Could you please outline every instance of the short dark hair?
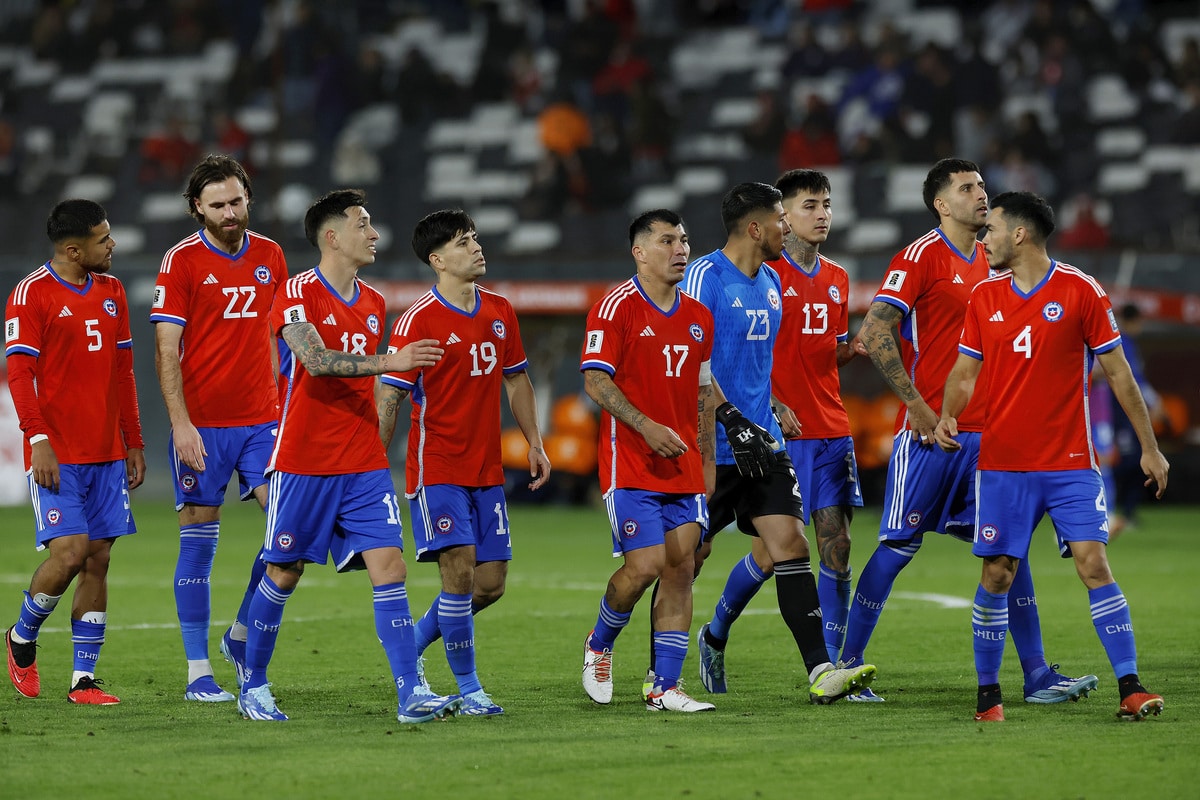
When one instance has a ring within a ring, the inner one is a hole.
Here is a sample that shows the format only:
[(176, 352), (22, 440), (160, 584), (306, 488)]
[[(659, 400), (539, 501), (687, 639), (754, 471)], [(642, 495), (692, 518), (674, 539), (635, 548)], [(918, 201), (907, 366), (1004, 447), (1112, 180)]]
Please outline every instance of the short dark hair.
[(980, 172), (978, 165), (969, 160), (953, 158), (944, 158), (935, 163), (933, 167), (928, 172), (923, 185), (923, 199), (926, 206), (936, 219), (940, 220), (940, 215), (934, 205), (935, 198), (950, 185), (952, 175), (965, 172)]
[(679, 214), (669, 209), (661, 208), (644, 212), (636, 217), (629, 226), (629, 240), (632, 247), (637, 237), (642, 234), (647, 234), (651, 232), (655, 223), (661, 222), (671, 226), (684, 226), (684, 220)]
[(358, 189), (342, 189), (329, 192), (312, 203), (305, 214), (304, 227), (306, 237), (312, 245), (319, 248), (319, 241), (321, 230), (330, 219), (346, 216), (345, 212), (348, 208), (366, 205), (366, 193)]
[(1043, 244), (1055, 229), (1055, 214), (1049, 203), (1039, 195), (1027, 191), (1003, 192), (991, 200), (992, 210), (1003, 208), (1008, 221), (1018, 220), (1032, 231), (1034, 243)]
[(69, 239), (89, 238), (93, 228), (105, 221), (107, 217), (105, 210), (101, 205), (93, 201), (84, 199), (69, 199), (60, 202), (53, 207), (46, 221), (46, 233), (51, 242), (57, 244)]
[(183, 196), (188, 204), (188, 214), (199, 221), (203, 221), (203, 216), (196, 208), (195, 204), (204, 188), (211, 183), (221, 182), (232, 177), (240, 181), (245, 191), (248, 205), (253, 200), (253, 192), (250, 180), (244, 167), (235, 159), (227, 155), (210, 153), (194, 166), (187, 183)]
[(476, 227), (472, 218), (463, 209), (443, 209), (429, 214), (419, 220), (414, 229), (411, 243), (413, 251), (422, 262), (428, 264), (432, 252), (464, 233), (475, 231)]
[(774, 187), (760, 182), (745, 182), (735, 186), (722, 198), (721, 215), (726, 234), (731, 236), (745, 218), (756, 211), (772, 211), (775, 204), (782, 201), (782, 193)]
[(775, 188), (779, 190), (783, 199), (791, 198), (803, 192), (818, 194), (823, 191), (831, 193), (831, 186), (828, 176), (819, 171), (808, 169), (792, 169), (783, 173), (775, 182)]

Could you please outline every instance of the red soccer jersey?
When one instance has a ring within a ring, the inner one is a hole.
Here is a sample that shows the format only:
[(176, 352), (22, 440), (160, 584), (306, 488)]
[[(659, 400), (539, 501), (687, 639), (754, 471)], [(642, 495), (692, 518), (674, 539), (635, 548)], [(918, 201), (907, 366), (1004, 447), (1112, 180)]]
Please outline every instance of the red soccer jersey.
[[(82, 287), (62, 281), (48, 262), (18, 283), (7, 301), (5, 324), (10, 388), (25, 437), (24, 456), (26, 469), (30, 469), (30, 435), (47, 434), (60, 464), (93, 464), (126, 459), (127, 447), (143, 448), (133, 380), (131, 351), (132, 345), (126, 296), (121, 282), (110, 275), (91, 275)], [(34, 358), (33, 367), (13, 357)]]
[[(899, 342), (902, 361), (915, 387), (936, 414), (940, 412), (946, 379), (957, 357), (957, 346), (970, 293), (978, 283), (990, 276), (983, 245), (977, 241), (974, 251), (968, 255), (961, 254), (945, 237), (940, 229), (934, 229), (894, 256), (881, 286), (874, 299), (894, 305), (903, 311)], [(959, 430), (976, 431), (982, 430), (984, 399), (987, 395), (987, 386), (979, 382), (972, 400), (958, 420)], [(908, 429), (907, 408), (901, 404), (896, 420), (895, 433)]]
[(991, 390), (985, 409), (986, 422), (980, 442), (979, 469), (1013, 471), (1051, 471), (1096, 468), (1090, 431), (1088, 392), (1093, 353), (1105, 353), (1120, 345), (1120, 333), (1107, 295), (1092, 277), (1069, 265), (1052, 262), (1048, 274), (1029, 294), (1021, 294), (1008, 273), (979, 284), (971, 297), (959, 348), (960, 352), (983, 361)]
[(500, 440), (500, 405), (504, 376), (525, 371), (528, 366), (514, 309), (505, 297), (477, 286), (475, 310), (469, 314), (448, 303), (435, 288), (418, 299), (396, 322), (389, 341), (389, 351), (399, 350), (413, 341), (430, 338), (439, 340), (445, 352), (438, 364), (418, 370), (383, 375), (382, 381), (411, 392), (412, 408), (406, 463), (406, 492), (411, 498), (424, 486), (444, 484), (472, 487), (504, 485)]
[[(358, 473), (388, 468), (388, 460), (379, 437), (378, 417), (374, 399), (375, 376), (354, 377), (312, 376), (294, 357), (286, 359), (286, 386), (276, 444), (267, 469), (305, 475), (330, 475)], [(381, 342), (386, 310), (383, 295), (362, 281), (356, 279), (354, 296), (347, 302), (330, 287), (316, 267), (288, 279), (276, 297), (270, 313), (271, 330), (279, 335), (284, 325), (307, 322), (314, 325), (326, 348), (362, 355), (375, 355)]]
[(783, 317), (773, 350), (772, 393), (795, 413), (802, 427), (801, 439), (822, 439), (850, 436), (849, 418), (840, 397), (840, 378), (837, 362), (837, 345), (848, 341), (848, 307), (849, 279), (845, 269), (831, 260), (819, 256), (812, 274), (807, 273), (785, 253), (779, 259), (767, 263), (779, 274), (782, 287)]
[(267, 320), (276, 293), (289, 275), (282, 250), (275, 242), (248, 230), (245, 244), (235, 256), (211, 246), (202, 231), (185, 238), (165, 254), (157, 279), (150, 319), (154, 323), (171, 323), (186, 327), (179, 351), (184, 395), (192, 422), (198, 427), (228, 427), (260, 424), (277, 420), (279, 396), (271, 364), (271, 349), (275, 341)]
[(698, 429), (697, 396), (701, 366), (712, 358), (714, 322), (711, 312), (700, 302), (680, 291), (673, 307), (665, 312), (644, 295), (635, 277), (615, 287), (589, 311), (580, 370), (597, 369), (607, 372), (631, 404), (654, 421), (671, 428), (690, 449), (680, 458), (664, 458), (652, 452), (639, 432), (603, 411), (599, 445), (599, 476), (604, 492), (625, 488), (665, 493), (699, 493), (705, 490), (702, 459), (697, 445)]

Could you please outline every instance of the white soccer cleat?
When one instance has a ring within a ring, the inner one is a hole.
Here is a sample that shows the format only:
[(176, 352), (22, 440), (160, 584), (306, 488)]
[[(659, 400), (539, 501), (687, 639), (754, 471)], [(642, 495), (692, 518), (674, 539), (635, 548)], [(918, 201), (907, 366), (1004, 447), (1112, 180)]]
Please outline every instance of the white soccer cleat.
[(672, 711), (688, 713), (710, 711), (715, 710), (715, 706), (710, 703), (698, 701), (692, 698), (684, 692), (681, 683), (673, 687), (662, 691), (651, 690), (644, 695), (647, 710), (662, 711)]
[(849, 694), (858, 692), (868, 687), (876, 675), (876, 667), (872, 665), (861, 665), (854, 667), (844, 667), (842, 661), (837, 666), (827, 663), (816, 668), (810, 676), (810, 702), (814, 704), (830, 704)]
[(585, 639), (584, 656), (584, 663), (582, 671), (582, 680), (583, 686), (589, 697), (598, 704), (607, 704), (611, 702), (613, 693), (612, 678), (612, 657), (611, 650), (596, 651), (591, 649), (590, 644), (592, 634), (591, 631)]

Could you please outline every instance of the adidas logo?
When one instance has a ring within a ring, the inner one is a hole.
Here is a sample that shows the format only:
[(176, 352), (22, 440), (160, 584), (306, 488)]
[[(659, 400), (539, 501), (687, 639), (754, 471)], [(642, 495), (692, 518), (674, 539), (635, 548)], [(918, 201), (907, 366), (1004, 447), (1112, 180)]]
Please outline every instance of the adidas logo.
[(61, 310), (58, 316), (61, 318), (73, 316), (72, 312), (71, 312), (67, 306), (64, 306)]
[(449, 345), (461, 342), (460, 336), (459, 338), (456, 333), (452, 332), (446, 340), (446, 344)]
[(1003, 322), (1004, 320), (1002, 313), (1000, 311), (996, 311), (989, 319), (989, 321), (996, 322)]
[(953, 280), (953, 283), (958, 284), (963, 284), (965, 283), (961, 277), (957, 274), (956, 274)]
[(205, 285), (210, 285), (220, 283), (211, 272), (202, 283)]
[(656, 335), (650, 326), (646, 326), (639, 335), (642, 337), (652, 337)]
[(735, 298), (735, 299), (732, 305), (733, 308), (740, 308), (744, 307), (742, 302), (741, 302), (740, 298)]
[(331, 313), (323, 320), (323, 324), (330, 325), (336, 325), (337, 323), (335, 318), (333, 314)]
[(784, 294), (785, 297), (790, 296), (794, 297), (799, 295), (794, 288), (789, 286), (787, 290)]

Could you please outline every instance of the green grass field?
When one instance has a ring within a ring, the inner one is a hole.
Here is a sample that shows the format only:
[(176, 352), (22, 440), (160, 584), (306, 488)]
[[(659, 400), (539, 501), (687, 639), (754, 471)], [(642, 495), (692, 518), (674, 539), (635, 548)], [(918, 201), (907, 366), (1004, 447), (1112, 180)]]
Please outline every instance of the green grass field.
[[(642, 606), (617, 644), (614, 660), (615, 699), (610, 707), (593, 706), (580, 687), (581, 647), (614, 562), (601, 510), (512, 508), (515, 554), (507, 596), (477, 620), (478, 667), (485, 686), (508, 711), (503, 717), (400, 727), (395, 720), (395, 696), (384, 656), (374, 636), (367, 576), (312, 567), (288, 606), (271, 672), (275, 694), (292, 721), (276, 724), (243, 722), (233, 705), (184, 703), (185, 668), (171, 588), (177, 542), (175, 515), (166, 503), (134, 503), (141, 532), (115, 547), (110, 578), (109, 628), (98, 674), (124, 702), (115, 707), (75, 707), (64, 699), (71, 667), (67, 602), (48, 621), (39, 643), (43, 696), (25, 700), (5, 681), (0, 696), (0, 768), (5, 798), (327, 797), (346, 796), (580, 798), (703, 797), (891, 797), (1004, 798), (1195, 797), (1200, 776), (1196, 755), (1200, 740), (1200, 623), (1196, 615), (1200, 510), (1180, 507), (1147, 508), (1141, 527), (1110, 546), (1111, 563), (1132, 607), (1144, 683), (1167, 698), (1164, 715), (1134, 725), (1116, 721), (1116, 682), (1090, 622), (1086, 594), (1070, 563), (1057, 558), (1048, 530), (1038, 537), (1032, 559), (1048, 655), (1070, 674), (1097, 673), (1101, 688), (1081, 703), (1039, 707), (1020, 702), (1021, 674), (1011, 646), (1002, 673), (1008, 722), (975, 724), (969, 603), (978, 579), (978, 562), (963, 544), (933, 535), (897, 584), (868, 653), (880, 671), (875, 687), (887, 704), (810, 706), (795, 645), (775, 610), (773, 586), (761, 593), (735, 628), (727, 659), (731, 693), (715, 697), (716, 713), (668, 716), (644, 710), (638, 693), (647, 662), (647, 621)], [(235, 612), (262, 528), (262, 513), (241, 503), (228, 508), (215, 571), (213, 649), (218, 680), (233, 689), (232, 668), (217, 653), (216, 640)], [(9, 625), (40, 556), (33, 550), (30, 511), (0, 509), (5, 535), (0, 620)], [(748, 548), (743, 536), (725, 532), (696, 587), (696, 629), (709, 615), (730, 567)], [(438, 591), (435, 566), (410, 564), (409, 588), (418, 614)], [(877, 512), (868, 510), (856, 520), (856, 571), (874, 548)], [(431, 650), (429, 675), (435, 689), (454, 691), (443, 657)], [(684, 670), (694, 696), (708, 697), (698, 683), (694, 646)]]

